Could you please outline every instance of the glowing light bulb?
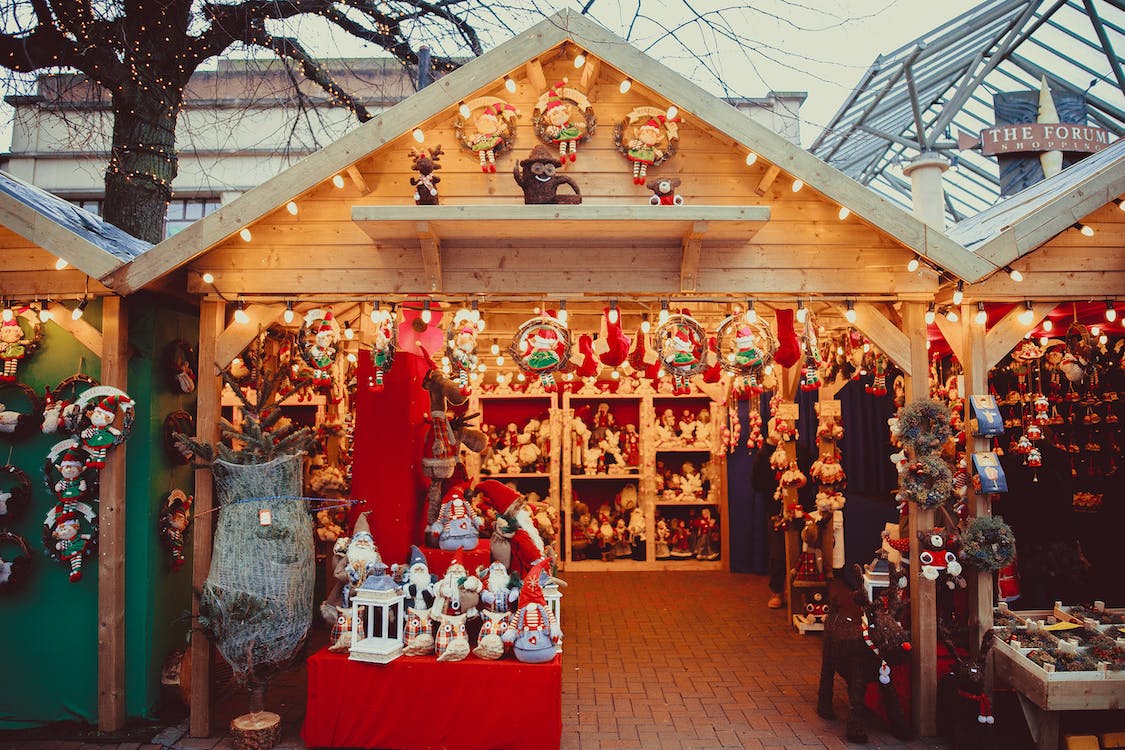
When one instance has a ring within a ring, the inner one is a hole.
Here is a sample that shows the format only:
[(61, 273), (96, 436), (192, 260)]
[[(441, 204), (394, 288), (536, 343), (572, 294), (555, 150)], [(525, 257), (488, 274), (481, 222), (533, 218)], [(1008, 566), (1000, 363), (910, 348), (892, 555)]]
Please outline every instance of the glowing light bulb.
[(948, 321), (952, 323), (956, 323), (959, 319), (959, 316), (956, 311), (952, 307), (946, 311), (945, 316)]
[(1049, 318), (1045, 318), (1042, 323), (1042, 327), (1045, 332), (1049, 332), (1053, 330), (1054, 325), (1052, 320)]
[(934, 323), (936, 316), (934, 305), (934, 303), (930, 303), (925, 313), (925, 321), (926, 325), (931, 325)]
[(611, 373), (611, 378), (616, 380), (620, 378), (620, 372), (616, 369), (614, 369)]
[(622, 80), (619, 86), (619, 91), (622, 95), (626, 93), (631, 89), (632, 83), (631, 79), (627, 78)]
[(651, 322), (647, 318), (643, 319), (640, 326), (642, 333), (647, 334), (651, 331)]
[(668, 107), (665, 115), (667, 119), (672, 120), (678, 116), (678, 109), (674, 104)]
[(607, 314), (607, 319), (610, 324), (617, 324), (620, 318), (619, 312), (616, 307), (616, 302), (612, 302), (609, 310)]
[(658, 323), (661, 325), (665, 324), (668, 321), (669, 317), (668, 305), (667, 301), (661, 301), (661, 309), (658, 315)]
[(491, 354), (495, 356), (499, 354), (500, 348), (497, 342), (494, 340), (490, 347)]
[(758, 159), (758, 156), (755, 152), (751, 151), (747, 153), (745, 158), (745, 162), (747, 166), (751, 166), (755, 164)]
[(243, 241), (248, 242), (252, 241), (252, 234), (249, 228), (245, 227), (240, 230), (239, 235)]
[(792, 184), (791, 189), (793, 193), (797, 193), (802, 190), (804, 186), (804, 182), (799, 179), (795, 179)]
[(415, 141), (419, 143), (423, 143), (425, 139), (424, 131), (420, 128), (415, 128), (412, 132), (412, 136)]
[(347, 361), (352, 364), (358, 363), (357, 357), (355, 353), (349, 352), (346, 356)]
[(1099, 343), (1099, 344), (1104, 345), (1103, 346), (1107, 344), (1108, 340), (1108, 336), (1105, 334), (1101, 334), (1098, 339)]
[(1079, 223), (1081, 224), (1076, 225), (1079, 230), (1081, 234), (1087, 237), (1093, 237), (1095, 233), (1093, 226), (1083, 224)]
[(845, 352), (843, 346), (838, 346), (836, 351), (838, 356), (843, 356)]
[(501, 367), (504, 365), (505, 359), (503, 356), (497, 356), (495, 362), (497, 367)]
[(295, 318), (295, 314), (292, 301), (286, 301), (286, 308), (283, 314), (283, 319), (286, 324), (291, 324)]
[(953, 293), (952, 298), (953, 304), (957, 305), (961, 305), (964, 299), (963, 282), (959, 280)]
[(576, 69), (582, 68), (586, 62), (586, 57), (585, 53), (580, 51), (575, 57), (573, 61), (573, 64)]
[(1092, 336), (1096, 337), (1100, 335), (1101, 331), (1101, 327), (1096, 325), (1091, 327), (1090, 331)]
[(797, 303), (796, 317), (798, 322), (803, 324), (806, 321), (808, 313), (807, 309), (804, 306), (803, 302), (799, 301)]
[(53, 319), (53, 316), (47, 306), (48, 302), (44, 302), (41, 306), (38, 315), (39, 321), (45, 323)]
[(850, 324), (854, 324), (857, 319), (857, 315), (854, 306), (853, 302), (849, 300), (847, 303), (847, 308), (845, 312), (845, 318)]
[(65, 269), (69, 265), (68, 261), (62, 258), (57, 258), (55, 265), (55, 270), (61, 270)]
[(286, 209), (289, 214), (295, 216), (298, 214), (299, 210), (297, 203), (293, 201), (289, 201), (286, 205)]
[(1045, 347), (1049, 341), (1049, 337), (1045, 335), (1039, 338), (1039, 343), (1041, 347)]
[(1112, 301), (1107, 301), (1106, 304), (1105, 319), (1110, 323), (1114, 322), (1117, 318), (1117, 312)]
[(906, 267), (908, 271), (912, 273), (917, 271), (920, 266), (920, 261), (917, 255), (914, 255), (908, 262)]
[(747, 309), (744, 316), (747, 322), (751, 324), (756, 323), (758, 318), (754, 305), (754, 300), (747, 300)]
[(842, 221), (846, 219), (850, 216), (850, 209), (845, 206), (841, 206), (838, 212), (838, 219)]
[(985, 325), (987, 322), (987, 313), (983, 302), (977, 302), (977, 311), (975, 315), (975, 322), (979, 325)]
[(526, 377), (524, 373), (520, 372), (517, 376), (517, 381), (522, 382), (526, 381)]
[(765, 374), (769, 375), (773, 373), (773, 366), (772, 364), (768, 364), (763, 368)]
[(1018, 314), (1018, 319), (1021, 324), (1026, 326), (1031, 325), (1034, 319), (1034, 313), (1030, 301), (1025, 302), (1025, 309)]
[(865, 341), (862, 347), (864, 353), (866, 353), (870, 352), (871, 348), (870, 343), (866, 342)]
[(349, 341), (354, 339), (355, 334), (349, 322), (345, 322), (345, 325), (343, 333), (344, 338)]
[(517, 89), (517, 85), (513, 78), (505, 77), (504, 81), (504, 85), (507, 91), (511, 93), (516, 93)]
[(8, 322), (14, 320), (14, 313), (12, 309), (6, 306), (0, 314), (0, 319), (1, 317), (4, 322)]
[(243, 302), (239, 301), (234, 314), (234, 320), (238, 323), (244, 325), (250, 323), (250, 318), (245, 310), (245, 306)]
[(202, 281), (207, 284), (214, 284), (215, 278), (213, 274), (209, 272), (204, 272), (201, 276)]
[(1003, 269), (1008, 273), (1011, 280), (1018, 283), (1023, 281), (1024, 277), (1020, 271), (1009, 266)]
[(428, 325), (432, 320), (432, 313), (427, 306), (420, 314), (420, 318), (422, 322)]
[(458, 107), (458, 111), (461, 116), (462, 117), (467, 119), (471, 114), (471, 110), (465, 102), (461, 102)]
[(335, 174), (331, 179), (333, 185), (338, 189), (342, 189), (345, 185), (345, 181), (343, 176), (339, 174)]
[(88, 303), (88, 298), (84, 298), (79, 301), (77, 305), (71, 313), (71, 318), (76, 321), (82, 318)]
[(486, 327), (486, 322), (484, 318), (479, 318), (475, 323), (478, 332), (483, 332)]
[(478, 370), (482, 373), (487, 371), (487, 364), (482, 362), (478, 366)]

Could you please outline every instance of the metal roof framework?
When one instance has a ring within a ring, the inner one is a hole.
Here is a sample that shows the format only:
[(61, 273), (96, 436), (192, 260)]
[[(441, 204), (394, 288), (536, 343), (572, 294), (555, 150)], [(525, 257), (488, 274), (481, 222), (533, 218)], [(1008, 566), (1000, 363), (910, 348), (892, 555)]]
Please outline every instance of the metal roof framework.
[(1125, 134), (1125, 79), (1120, 54), (1125, 48), (1125, 0), (989, 0), (895, 51), (878, 57), (810, 148), (811, 153), (900, 205), (910, 206), (910, 182), (900, 168), (919, 152), (935, 151), (949, 157), (952, 167), (946, 174), (946, 215), (955, 223), (994, 204), (1000, 195), (997, 162), (974, 151), (958, 151), (956, 132), (976, 133), (994, 124), (992, 98), (998, 92), (1037, 89), (1044, 74), (1053, 88), (1085, 94), (1090, 121), (1120, 136)]

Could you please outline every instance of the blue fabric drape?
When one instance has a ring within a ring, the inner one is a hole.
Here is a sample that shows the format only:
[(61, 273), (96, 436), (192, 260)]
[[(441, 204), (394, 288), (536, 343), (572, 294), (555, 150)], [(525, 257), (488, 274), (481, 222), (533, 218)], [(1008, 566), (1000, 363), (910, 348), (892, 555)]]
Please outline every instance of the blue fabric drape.
[(867, 375), (858, 380), (851, 380), (837, 392), (836, 397), (840, 402), (844, 436), (839, 445), (842, 455), (841, 462), (846, 475), (848, 493), (876, 496), (887, 495), (897, 486), (897, 477), (889, 458), (892, 450), (887, 420), (895, 413), (892, 395), (877, 397), (866, 393), (865, 386), (871, 384), (872, 376)]
[[(730, 559), (732, 572), (763, 574), (768, 574), (768, 519), (775, 503), (772, 497), (755, 491), (752, 485), (752, 469), (758, 450), (747, 450), (746, 446), (749, 433), (748, 421), (751, 401), (746, 400), (732, 401), (741, 424), (740, 441), (734, 452), (727, 457), (728, 482), (728, 511), (730, 527)], [(769, 418), (769, 394), (763, 394), (760, 399), (759, 410), (762, 417), (764, 431)]]

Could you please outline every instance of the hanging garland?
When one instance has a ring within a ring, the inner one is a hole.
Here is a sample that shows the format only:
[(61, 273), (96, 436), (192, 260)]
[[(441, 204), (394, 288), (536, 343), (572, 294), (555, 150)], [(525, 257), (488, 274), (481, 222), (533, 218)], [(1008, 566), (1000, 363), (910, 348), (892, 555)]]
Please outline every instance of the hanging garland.
[(1002, 517), (983, 516), (971, 519), (966, 531), (961, 536), (962, 554), (967, 564), (978, 570), (985, 571), (997, 571), (1014, 562), (1016, 552), (1014, 535), (1009, 525), (1004, 522)]
[(43, 403), (34, 390), (25, 384), (16, 382), (0, 383), (0, 394), (6, 391), (17, 390), (22, 393), (29, 405), (29, 411), (23, 412), (9, 408), (5, 399), (0, 395), (0, 436), (22, 437), (39, 425), (42, 417)]
[(11, 464), (0, 467), (0, 478), (9, 477), (13, 484), (5, 488), (0, 487), (0, 516), (6, 521), (16, 518), (26, 508), (31, 497), (31, 481), (28, 475), (20, 468)]
[(26, 578), (31, 566), (32, 551), (26, 539), (18, 533), (8, 530), (0, 530), (0, 544), (7, 543), (16, 545), (22, 553), (10, 557), (0, 554), (0, 592), (17, 588)]
[(918, 454), (929, 453), (940, 449), (951, 436), (950, 413), (947, 405), (932, 399), (924, 399), (910, 402), (899, 413), (900, 440)]
[(948, 464), (937, 455), (927, 455), (912, 463), (901, 476), (900, 493), (903, 497), (925, 509), (937, 508), (948, 499), (953, 491), (953, 477)]

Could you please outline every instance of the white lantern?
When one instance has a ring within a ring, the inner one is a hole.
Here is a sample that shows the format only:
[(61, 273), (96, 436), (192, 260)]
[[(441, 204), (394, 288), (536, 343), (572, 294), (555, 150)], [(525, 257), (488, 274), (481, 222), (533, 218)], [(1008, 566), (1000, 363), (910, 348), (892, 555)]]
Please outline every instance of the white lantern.
[(388, 663), (402, 655), (404, 634), (404, 595), (395, 585), (393, 580), (386, 572), (386, 565), (379, 564), (378, 569), (369, 576), (352, 597), (352, 644), (349, 659), (377, 663)]

